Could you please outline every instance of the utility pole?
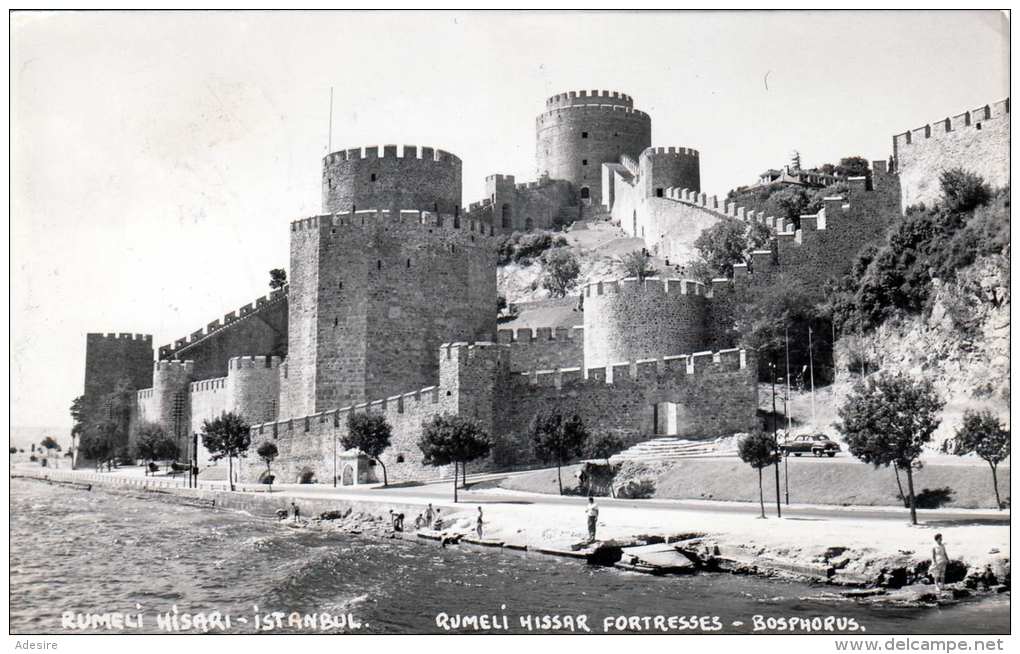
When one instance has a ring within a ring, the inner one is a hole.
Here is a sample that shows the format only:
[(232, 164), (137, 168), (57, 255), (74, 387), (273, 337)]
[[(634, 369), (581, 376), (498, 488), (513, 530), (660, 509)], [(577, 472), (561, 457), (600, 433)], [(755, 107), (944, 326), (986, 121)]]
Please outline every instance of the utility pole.
[[(769, 365), (771, 373), (772, 393), (772, 419), (773, 443), (777, 452), (780, 452), (777, 437), (777, 422), (775, 384), (775, 364), (774, 359)], [(775, 472), (776, 502), (777, 510), (777, 517), (781, 518), (780, 482), (779, 463), (778, 458), (774, 464)]]
[(784, 406), (784, 412), (786, 413), (787, 421), (787, 432), (789, 433), (792, 429), (792, 419), (790, 414), (789, 405), (791, 401), (790, 369), (789, 354), (789, 349), (788, 326), (785, 329), (786, 384), (787, 387), (786, 402)]
[(815, 394), (813, 370), (813, 353), (812, 328), (809, 326), (808, 330), (809, 334), (809, 362), (811, 391), (811, 403), (812, 421), (813, 427), (817, 425), (815, 402)]
[(337, 486), (337, 438), (334, 433), (333, 440), (333, 487), (336, 488)]

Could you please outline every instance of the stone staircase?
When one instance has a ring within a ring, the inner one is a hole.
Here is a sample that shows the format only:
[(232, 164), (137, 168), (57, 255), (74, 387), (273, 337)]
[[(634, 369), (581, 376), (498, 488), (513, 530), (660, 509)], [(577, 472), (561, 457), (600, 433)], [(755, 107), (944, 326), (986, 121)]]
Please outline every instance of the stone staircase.
[(695, 441), (674, 437), (667, 436), (652, 439), (638, 443), (625, 450), (610, 457), (610, 462), (635, 461), (653, 461), (670, 460), (703, 456), (715, 456), (732, 454), (735, 450), (732, 445), (715, 440), (709, 441)]

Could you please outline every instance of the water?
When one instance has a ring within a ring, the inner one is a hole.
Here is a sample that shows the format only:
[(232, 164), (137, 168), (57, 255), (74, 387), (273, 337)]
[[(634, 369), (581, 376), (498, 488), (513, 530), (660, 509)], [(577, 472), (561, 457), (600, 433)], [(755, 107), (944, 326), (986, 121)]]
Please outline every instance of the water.
[[(11, 480), (11, 633), (110, 633), (104, 628), (74, 631), (61, 627), (61, 613), (143, 612), (142, 628), (124, 629), (124, 633), (160, 633), (155, 616), (176, 605), (180, 613), (221, 612), (233, 616), (228, 633), (255, 633), (253, 605), (262, 613), (354, 615), (361, 633), (442, 633), (435, 615), (506, 615), (510, 633), (526, 633), (518, 620), (525, 615), (585, 615), (593, 633), (601, 633), (606, 616), (708, 616), (717, 618), (723, 634), (752, 631), (755, 617), (838, 617), (853, 620), (870, 634), (905, 633), (1009, 633), (1009, 595), (938, 609), (875, 607), (834, 599), (831, 588), (722, 574), (659, 578), (534, 554), (465, 547), (440, 548), (434, 542), (345, 536), (295, 528), (240, 512), (207, 509), (170, 503), (152, 497), (102, 491), (88, 492), (24, 480)], [(275, 632), (320, 632), (319, 628), (285, 626)]]

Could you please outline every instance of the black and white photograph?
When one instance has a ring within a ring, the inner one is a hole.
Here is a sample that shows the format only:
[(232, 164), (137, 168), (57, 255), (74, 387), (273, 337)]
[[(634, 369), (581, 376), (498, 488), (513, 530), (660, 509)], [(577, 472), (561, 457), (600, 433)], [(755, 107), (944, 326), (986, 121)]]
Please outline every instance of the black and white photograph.
[[(151, 647), (279, 652), (279, 647), (428, 647), (477, 651), (512, 635), (509, 647), (728, 647), (766, 651), (1007, 651), (1011, 646), (1010, 17), (1009, 10), (63, 10), (9, 10), (9, 651), (118, 652)], [(438, 640), (390, 640), (394, 636), (441, 635)], [(550, 641), (549, 636), (596, 636), (596, 640)]]

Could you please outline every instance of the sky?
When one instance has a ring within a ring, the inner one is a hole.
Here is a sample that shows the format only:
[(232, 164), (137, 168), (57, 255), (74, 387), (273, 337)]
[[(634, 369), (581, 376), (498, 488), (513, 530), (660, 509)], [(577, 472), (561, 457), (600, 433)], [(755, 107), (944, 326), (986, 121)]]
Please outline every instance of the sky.
[(881, 160), (891, 155), (891, 136), (1008, 96), (1008, 21), (998, 12), (869, 12), (572, 13), (568, 12), (188, 13), (126, 12), (14, 13), (11, 32), (12, 425), (69, 427), (68, 406), (83, 387), (86, 332), (153, 333), (155, 346), (171, 342), (268, 292), (268, 269), (289, 266), (288, 222), (320, 212), (321, 159), (329, 145), (329, 93), (333, 87), (332, 149), (389, 144), (422, 144), (452, 151), (463, 160), (463, 205), (482, 199), (486, 174), (514, 174), (520, 182), (535, 179), (534, 122), (547, 97), (568, 90), (601, 89), (625, 92), (652, 117), (652, 145), (693, 147), (701, 152), (702, 189), (712, 195), (755, 181), (760, 171), (787, 163), (794, 148), (808, 167), (852, 155)]

